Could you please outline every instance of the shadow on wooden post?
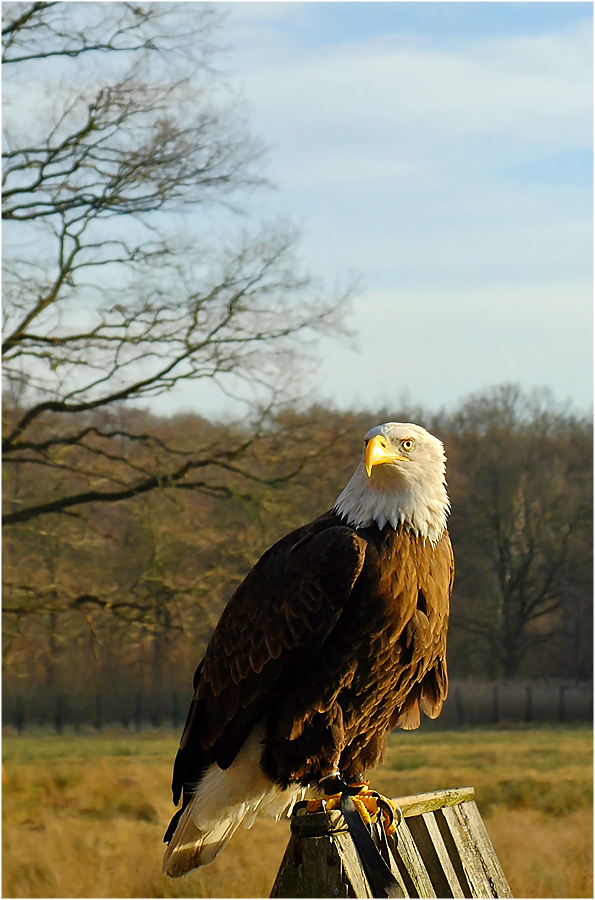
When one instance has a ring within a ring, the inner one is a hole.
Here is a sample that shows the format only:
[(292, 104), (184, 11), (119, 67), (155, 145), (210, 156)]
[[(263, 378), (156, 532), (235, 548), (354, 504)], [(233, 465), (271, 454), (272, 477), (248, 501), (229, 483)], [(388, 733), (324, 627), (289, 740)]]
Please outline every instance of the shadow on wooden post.
[[(504, 898), (512, 895), (474, 800), (474, 788), (460, 788), (397, 798), (393, 801), (402, 810), (403, 820), (397, 830), (398, 840), (390, 839), (390, 867), (406, 898)], [(327, 898), (342, 897), (369, 898), (374, 896), (342, 814), (338, 810), (319, 813), (300, 813), (292, 817), (291, 828), (292, 834), (270, 896), (277, 898)]]

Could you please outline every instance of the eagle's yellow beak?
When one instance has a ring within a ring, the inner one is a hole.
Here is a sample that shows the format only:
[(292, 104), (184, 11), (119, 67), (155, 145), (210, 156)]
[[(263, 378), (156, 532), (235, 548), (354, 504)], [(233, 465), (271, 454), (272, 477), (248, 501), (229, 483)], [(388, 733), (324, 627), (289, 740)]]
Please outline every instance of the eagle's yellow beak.
[(366, 446), (365, 455), (365, 466), (368, 477), (370, 477), (372, 469), (375, 465), (396, 461), (410, 461), (407, 457), (401, 456), (392, 452), (389, 448), (388, 440), (382, 434), (378, 434), (371, 439)]

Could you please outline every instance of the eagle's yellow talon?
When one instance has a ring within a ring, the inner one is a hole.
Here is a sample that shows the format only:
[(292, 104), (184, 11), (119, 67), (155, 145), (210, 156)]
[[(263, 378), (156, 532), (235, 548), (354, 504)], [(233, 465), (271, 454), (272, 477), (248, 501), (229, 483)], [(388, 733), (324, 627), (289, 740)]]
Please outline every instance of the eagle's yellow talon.
[[(362, 783), (362, 787), (358, 793), (351, 797), (363, 822), (367, 825), (377, 821), (380, 815), (387, 835), (392, 835), (396, 830), (397, 808), (391, 800), (370, 789), (366, 783)], [(332, 810), (340, 809), (341, 793), (328, 795), (324, 798), (309, 799), (305, 812), (310, 813), (317, 813)], [(393, 812), (392, 818), (383, 806), (385, 803)], [(354, 788), (360, 785), (354, 784), (349, 786)]]
[[(378, 821), (380, 815), (385, 830), (387, 834), (392, 835), (396, 829), (395, 818), (396, 820), (396, 806), (391, 800), (365, 786), (359, 793), (352, 797), (354, 803), (363, 821), (367, 824)], [(389, 812), (385, 806), (392, 810), (392, 817)]]
[(340, 793), (335, 795), (325, 796), (325, 798), (319, 798), (308, 800), (306, 808), (306, 813), (315, 812), (322, 812), (330, 810), (340, 809), (340, 800), (341, 796)]

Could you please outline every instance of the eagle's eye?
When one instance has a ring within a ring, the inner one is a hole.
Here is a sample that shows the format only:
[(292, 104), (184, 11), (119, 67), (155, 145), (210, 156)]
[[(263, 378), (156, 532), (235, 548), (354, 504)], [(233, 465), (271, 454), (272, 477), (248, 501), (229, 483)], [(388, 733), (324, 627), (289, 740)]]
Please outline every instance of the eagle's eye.
[(401, 443), (402, 448), (406, 451), (410, 451), (413, 449), (414, 445), (414, 441), (411, 439), (404, 439)]

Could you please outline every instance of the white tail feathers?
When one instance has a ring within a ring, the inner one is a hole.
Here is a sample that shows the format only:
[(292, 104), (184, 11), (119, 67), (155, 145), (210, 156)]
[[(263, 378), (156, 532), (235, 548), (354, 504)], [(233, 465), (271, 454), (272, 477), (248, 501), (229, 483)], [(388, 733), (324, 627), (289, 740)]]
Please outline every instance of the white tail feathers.
[(175, 832), (164, 855), (162, 871), (170, 877), (177, 877), (188, 874), (195, 869), (209, 864), (225, 846), (242, 821), (243, 817), (241, 808), (235, 807), (234, 814), (212, 823), (203, 830), (197, 827), (192, 819), (195, 805), (193, 800), (188, 806), (181, 817)]
[(224, 847), (242, 822), (250, 828), (257, 814), (266, 812), (278, 818), (292, 807), (302, 789), (293, 788), (283, 791), (264, 775), (259, 765), (262, 748), (262, 729), (258, 727), (253, 729), (235, 760), (227, 770), (222, 770), (216, 765), (211, 765), (200, 782), (194, 795), (181, 817), (164, 855), (162, 871), (171, 877), (186, 875), (196, 868), (210, 864)]

